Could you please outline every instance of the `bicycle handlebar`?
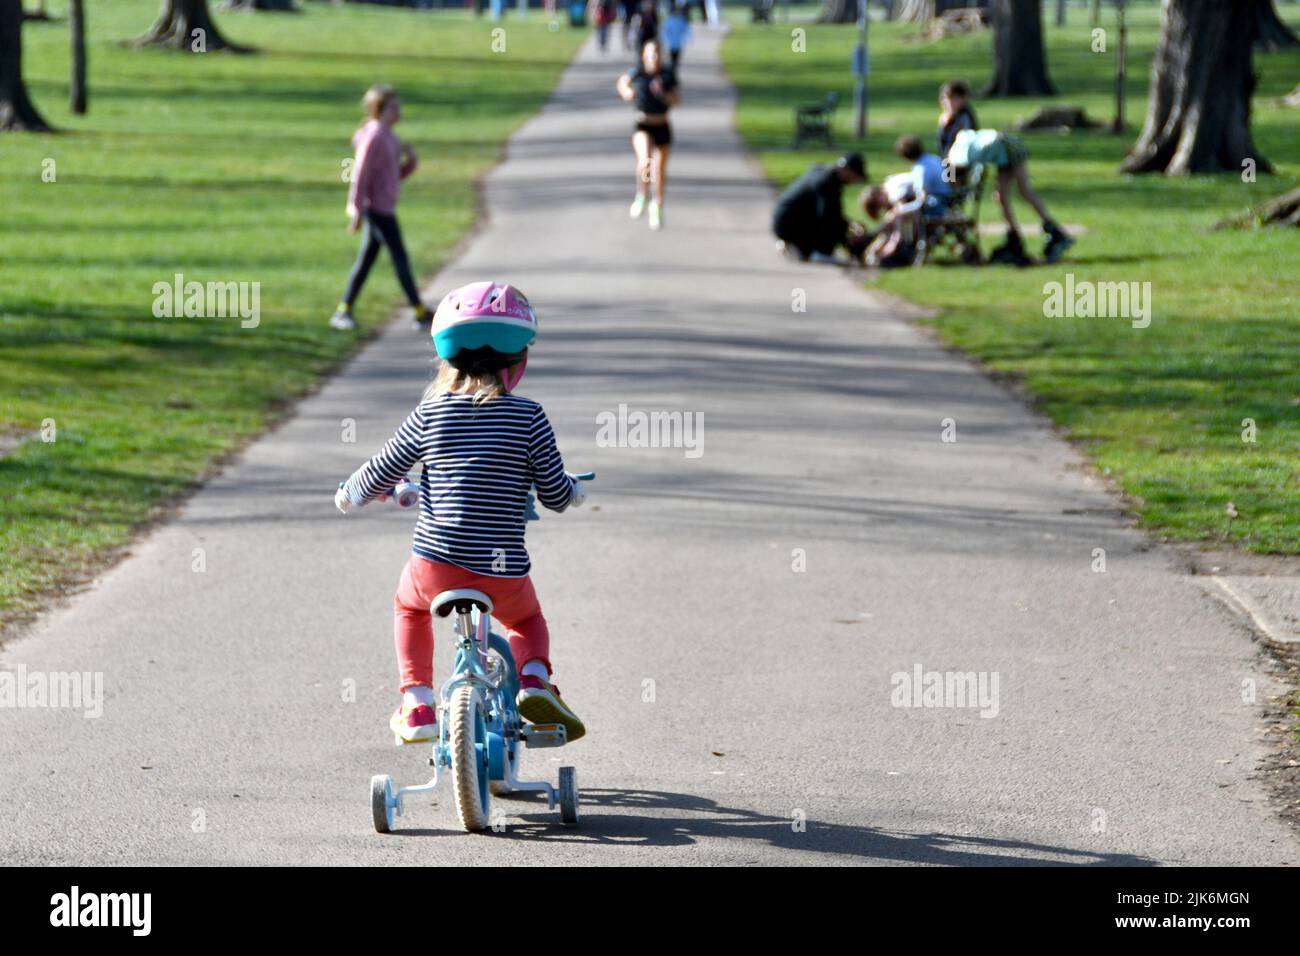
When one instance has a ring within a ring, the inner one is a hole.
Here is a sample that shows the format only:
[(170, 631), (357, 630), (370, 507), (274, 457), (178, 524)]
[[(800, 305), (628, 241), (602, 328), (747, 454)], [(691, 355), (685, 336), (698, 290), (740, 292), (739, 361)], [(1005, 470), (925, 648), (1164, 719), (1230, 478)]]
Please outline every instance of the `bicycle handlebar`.
[[(540, 520), (540, 515), (535, 505), (536, 499), (531, 486), (526, 496), (524, 517), (526, 522), (531, 521)], [(572, 476), (582, 481), (591, 481), (596, 477), (594, 472), (574, 473)]]
[[(418, 483), (412, 482), (408, 479), (398, 483), (391, 489), (387, 493), (398, 506), (403, 509), (408, 509), (418, 504), (420, 488)], [(527, 495), (525, 507), (525, 521), (538, 520), (540, 516), (535, 507), (535, 498), (530, 487)], [(596, 477), (594, 472), (575, 473), (573, 477), (583, 481), (591, 481)], [(344, 487), (344, 483), (340, 481), (339, 488)]]

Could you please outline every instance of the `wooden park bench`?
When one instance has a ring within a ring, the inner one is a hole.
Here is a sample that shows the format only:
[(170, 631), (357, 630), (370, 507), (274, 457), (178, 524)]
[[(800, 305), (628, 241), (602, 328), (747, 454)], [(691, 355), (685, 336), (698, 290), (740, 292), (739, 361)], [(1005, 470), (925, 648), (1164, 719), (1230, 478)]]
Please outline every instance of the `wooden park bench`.
[(828, 147), (833, 145), (831, 130), (834, 114), (838, 101), (838, 93), (828, 93), (822, 104), (799, 106), (795, 111), (795, 120), (796, 128), (794, 145), (797, 149), (805, 140), (822, 140)]

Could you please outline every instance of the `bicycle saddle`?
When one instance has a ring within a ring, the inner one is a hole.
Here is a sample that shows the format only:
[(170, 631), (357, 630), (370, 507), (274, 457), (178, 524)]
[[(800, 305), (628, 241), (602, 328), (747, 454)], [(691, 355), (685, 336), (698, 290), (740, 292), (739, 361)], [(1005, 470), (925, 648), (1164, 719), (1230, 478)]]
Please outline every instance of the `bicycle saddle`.
[(440, 617), (447, 617), (454, 610), (458, 613), (468, 613), (473, 607), (477, 607), (483, 614), (491, 614), (493, 607), (490, 597), (484, 593), (475, 589), (463, 588), (443, 591), (436, 595), (431, 604), (434, 613)]

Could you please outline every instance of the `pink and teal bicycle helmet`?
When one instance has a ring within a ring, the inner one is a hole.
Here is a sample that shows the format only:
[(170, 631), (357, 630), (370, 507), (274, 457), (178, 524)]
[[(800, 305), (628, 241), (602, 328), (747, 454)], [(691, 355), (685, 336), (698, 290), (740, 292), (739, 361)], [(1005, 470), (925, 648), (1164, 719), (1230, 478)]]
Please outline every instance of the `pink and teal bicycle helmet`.
[(519, 363), (536, 337), (538, 326), (537, 316), (526, 297), (512, 285), (480, 280), (449, 292), (438, 305), (431, 328), (432, 337), (438, 355), (454, 367), (468, 372), (497, 371)]

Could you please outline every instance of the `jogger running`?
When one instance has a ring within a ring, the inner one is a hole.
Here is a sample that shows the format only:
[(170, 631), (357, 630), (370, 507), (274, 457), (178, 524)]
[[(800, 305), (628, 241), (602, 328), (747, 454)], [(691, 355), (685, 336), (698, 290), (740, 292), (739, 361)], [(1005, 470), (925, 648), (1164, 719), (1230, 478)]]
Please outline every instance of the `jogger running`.
[(681, 102), (674, 71), (663, 64), (660, 42), (652, 38), (641, 48), (639, 65), (618, 78), (617, 92), (623, 100), (634, 104), (637, 111), (637, 120), (632, 142), (636, 160), (636, 194), (629, 211), (632, 218), (639, 218), (645, 209), (649, 184), (654, 183), (654, 200), (649, 203), (649, 225), (654, 231), (662, 227), (666, 184), (666, 166), (672, 140), (668, 117), (669, 109)]

